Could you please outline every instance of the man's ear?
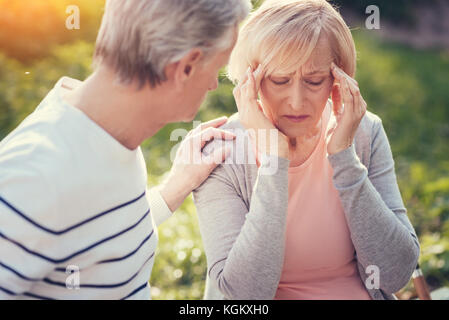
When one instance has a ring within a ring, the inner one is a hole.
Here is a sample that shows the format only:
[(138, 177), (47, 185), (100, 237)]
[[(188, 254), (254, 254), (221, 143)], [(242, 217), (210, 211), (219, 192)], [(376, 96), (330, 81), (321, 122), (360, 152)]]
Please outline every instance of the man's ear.
[(177, 88), (181, 88), (187, 80), (191, 78), (193, 74), (197, 71), (203, 56), (203, 51), (197, 48), (195, 48), (190, 51), (177, 62), (170, 64), (166, 67), (166, 74), (170, 81), (171, 79)]

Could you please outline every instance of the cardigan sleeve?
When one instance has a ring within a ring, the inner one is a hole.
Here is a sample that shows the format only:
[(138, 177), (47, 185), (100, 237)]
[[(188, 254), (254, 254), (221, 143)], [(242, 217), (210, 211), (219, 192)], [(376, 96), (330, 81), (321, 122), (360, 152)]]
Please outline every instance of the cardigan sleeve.
[[(289, 160), (268, 155), (261, 163), (248, 208), (235, 186), (225, 164), (218, 166), (201, 186), (194, 191), (194, 201), (197, 209), (199, 224), (208, 264), (208, 275), (214, 284), (227, 299), (247, 299), (266, 300), (274, 298), (281, 275), (284, 255), (284, 243), (288, 196), (288, 174)], [(265, 169), (272, 167), (273, 161), (277, 162), (277, 170), (274, 174)]]
[(420, 251), (420, 247), (416, 233), (407, 216), (407, 212), (402, 200), (395, 173), (394, 162), (389, 142), (380, 118), (373, 125), (372, 144), (369, 169), (362, 163), (356, 153), (354, 144), (336, 154), (327, 155), (333, 169), (333, 182), (339, 193), (354, 246), (356, 251), (357, 259), (364, 269), (370, 266), (377, 266), (379, 271), (379, 289), (388, 294), (396, 292), (407, 284), (416, 266)]

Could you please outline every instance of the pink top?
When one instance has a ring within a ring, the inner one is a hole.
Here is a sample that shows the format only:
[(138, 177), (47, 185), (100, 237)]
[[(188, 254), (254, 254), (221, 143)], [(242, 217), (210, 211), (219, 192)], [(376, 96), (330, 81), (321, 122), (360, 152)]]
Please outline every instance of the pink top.
[(354, 247), (352, 241), (338, 193), (332, 182), (333, 170), (327, 158), (326, 139), (328, 131), (331, 127), (329, 123), (332, 110), (329, 102), (323, 112), (321, 132), (319, 143), (309, 158), (299, 166), (289, 168), (289, 193), (285, 251), (284, 263), (281, 277), (275, 299), (371, 299), (358, 273)]

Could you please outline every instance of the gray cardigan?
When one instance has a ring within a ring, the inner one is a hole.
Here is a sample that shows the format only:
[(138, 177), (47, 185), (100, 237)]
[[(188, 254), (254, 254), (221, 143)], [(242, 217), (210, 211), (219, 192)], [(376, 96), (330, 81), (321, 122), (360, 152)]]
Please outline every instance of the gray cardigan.
[[(193, 192), (208, 265), (205, 299), (274, 299), (281, 275), (283, 264), (288, 195), (288, 174), (289, 160), (267, 155), (259, 168), (254, 164), (225, 163), (217, 167), (206, 181)], [(407, 216), (397, 183), (391, 149), (381, 119), (376, 115), (367, 111), (360, 124), (351, 147), (332, 155), (327, 155), (334, 172), (333, 181), (341, 200), (355, 250), (359, 274), (364, 284), (369, 274), (367, 267), (373, 264), (379, 268), (379, 289), (367, 289), (372, 299), (397, 299), (393, 294), (406, 285), (410, 279), (418, 260), (420, 247), (416, 234)], [(233, 145), (231, 159), (243, 154), (247, 163), (254, 155), (246, 140), (245, 144), (233, 142), (225, 142)], [(236, 113), (222, 128), (235, 132), (238, 137), (244, 133)], [(206, 146), (204, 153), (210, 153), (221, 141), (214, 141)], [(275, 174), (264, 174), (264, 170), (274, 163), (278, 166)], [(333, 113), (330, 120), (336, 122)]]

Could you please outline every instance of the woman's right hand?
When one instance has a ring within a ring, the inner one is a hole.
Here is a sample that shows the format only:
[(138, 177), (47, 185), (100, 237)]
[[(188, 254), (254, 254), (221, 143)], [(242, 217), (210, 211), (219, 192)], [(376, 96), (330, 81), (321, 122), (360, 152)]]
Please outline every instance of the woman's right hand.
[[(248, 131), (250, 137), (256, 149), (256, 158), (262, 153), (279, 156), (279, 157), (288, 158), (289, 150), (287, 137), (276, 128), (270, 120), (266, 117), (258, 100), (258, 94), (261, 82), (264, 76), (261, 64), (254, 72), (249, 66), (245, 78), (234, 88), (233, 93), (238, 109), (239, 119), (242, 124)], [(265, 143), (258, 138), (265, 134)], [(276, 139), (274, 142), (272, 136)]]

